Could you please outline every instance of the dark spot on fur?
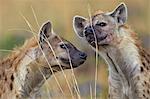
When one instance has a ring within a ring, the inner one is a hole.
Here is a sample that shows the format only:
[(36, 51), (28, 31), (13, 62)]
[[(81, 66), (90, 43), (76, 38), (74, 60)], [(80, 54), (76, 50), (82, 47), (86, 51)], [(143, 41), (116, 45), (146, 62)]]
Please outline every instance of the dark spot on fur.
[(19, 95), (17, 93), (16, 98), (19, 98)]
[(3, 71), (2, 75), (4, 76), (5, 74)]
[(7, 81), (7, 76), (5, 76), (5, 81)]
[(138, 75), (137, 80), (140, 80), (140, 77)]
[(14, 81), (14, 77), (12, 73), (11, 78), (11, 80)]
[(145, 86), (147, 83), (145, 80), (144, 82)]
[(147, 93), (150, 94), (150, 92), (147, 88)]
[(10, 90), (13, 90), (13, 85), (14, 84), (10, 83)]
[(108, 96), (110, 99), (110, 94)]
[(2, 92), (5, 93), (5, 89), (3, 89)]
[(146, 63), (142, 62), (143, 66), (145, 66), (145, 64)]
[(148, 61), (147, 59), (148, 65), (150, 63), (149, 59)]
[(144, 71), (143, 67), (140, 67), (142, 73)]
[(143, 96), (144, 97), (146, 97), (144, 93)]
[(29, 73), (29, 69), (27, 67), (27, 73)]
[(146, 69), (149, 70), (149, 67), (147, 65)]
[(135, 93), (137, 93), (137, 90), (135, 90)]

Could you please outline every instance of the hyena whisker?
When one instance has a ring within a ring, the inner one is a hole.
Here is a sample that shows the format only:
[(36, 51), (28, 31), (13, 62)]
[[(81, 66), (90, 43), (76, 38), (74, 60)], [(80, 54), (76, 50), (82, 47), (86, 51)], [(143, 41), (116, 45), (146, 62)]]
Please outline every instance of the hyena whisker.
[(32, 32), (30, 33), (34, 33), (33, 34), (36, 39), (40, 49), (49, 67), (51, 72), (52, 72), (52, 76), (53, 75), (56, 82), (59, 88), (63, 95), (65, 95), (61, 87), (61, 85), (60, 85), (58, 80), (56, 76), (55, 76), (50, 64), (48, 60), (47, 59), (45, 54), (41, 48), (37, 38), (33, 31), (33, 30), (30, 24), (27, 19), (23, 16), (22, 16), (25, 21), (31, 30)]
[(88, 5), (88, 13), (90, 21), (91, 26), (93, 33), (95, 41), (96, 52), (96, 56), (94, 57), (96, 57), (96, 61), (95, 74), (95, 95), (94, 93), (95, 99), (96, 99), (96, 90), (97, 92), (96, 88), (97, 78), (98, 73), (97, 75), (98, 71), (98, 45), (97, 41), (98, 41), (96, 37), (96, 34), (92, 24), (93, 24), (92, 21), (91, 8), (89, 2)]

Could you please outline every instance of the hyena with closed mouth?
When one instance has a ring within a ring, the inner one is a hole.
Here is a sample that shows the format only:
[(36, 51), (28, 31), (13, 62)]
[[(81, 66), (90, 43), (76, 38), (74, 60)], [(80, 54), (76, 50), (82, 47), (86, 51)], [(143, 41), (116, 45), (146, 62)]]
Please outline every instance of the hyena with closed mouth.
[(118, 6), (111, 12), (103, 13), (105, 12), (100, 11), (94, 15), (89, 19), (79, 16), (75, 16), (73, 22), (74, 29), (78, 36), (84, 39), (89, 43), (92, 48), (96, 49), (96, 43), (97, 45), (98, 53), (102, 56), (107, 63), (108, 64), (109, 72), (109, 99), (150, 99), (150, 54), (140, 45), (135, 33), (126, 25), (125, 24), (127, 20), (127, 9), (126, 4), (122, 3)]
[[(75, 68), (84, 63), (86, 59), (87, 55), (79, 50), (72, 44), (68, 41), (60, 37), (53, 32), (51, 23), (48, 21), (40, 28), (38, 39), (34, 37), (26, 41), (26, 43), (20, 48), (14, 51), (8, 57), (3, 60), (0, 61), (0, 99), (22, 99), (33, 98), (37, 92), (44, 83), (45, 81), (44, 76), (47, 80), (53, 73), (60, 71), (61, 71), (60, 66), (63, 70), (67, 69), (71, 69), (71, 66)], [(55, 53), (55, 56), (51, 48), (52, 47)], [(51, 71), (50, 67), (51, 67), (53, 71)], [(70, 65), (71, 61), (72, 65)]]

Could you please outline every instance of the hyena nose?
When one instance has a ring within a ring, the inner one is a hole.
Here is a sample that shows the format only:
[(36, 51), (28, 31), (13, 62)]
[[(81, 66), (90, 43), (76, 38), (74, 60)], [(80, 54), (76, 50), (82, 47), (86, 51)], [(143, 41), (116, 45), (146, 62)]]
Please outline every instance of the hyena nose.
[(93, 32), (92, 28), (86, 28), (85, 31), (85, 33), (93, 33)]
[(87, 58), (87, 54), (83, 52), (80, 52), (79, 54), (81, 59), (86, 59)]

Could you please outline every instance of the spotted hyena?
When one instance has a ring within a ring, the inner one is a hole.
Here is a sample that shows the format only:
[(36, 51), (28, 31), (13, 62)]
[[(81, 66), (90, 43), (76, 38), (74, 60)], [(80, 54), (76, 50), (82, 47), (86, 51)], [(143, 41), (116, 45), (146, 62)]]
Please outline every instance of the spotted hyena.
[(122, 3), (116, 7), (112, 12), (106, 12), (99, 11), (95, 14), (89, 19), (79, 16), (75, 16), (73, 22), (74, 29), (78, 36), (86, 40), (92, 48), (97, 49), (98, 52), (106, 62), (108, 64), (109, 74), (108, 81), (109, 79), (109, 99), (150, 99), (150, 55), (140, 44), (137, 38), (136, 33), (131, 30), (126, 24), (127, 18), (128, 16), (126, 4)]
[(15, 50), (6, 58), (0, 61), (0, 98), (3, 99), (17, 99), (32, 98), (44, 83), (46, 79), (47, 79), (54, 73), (63, 70), (68, 69), (75, 68), (84, 63), (87, 57), (86, 53), (82, 52), (78, 49), (72, 44), (68, 41), (57, 35), (53, 32), (51, 22), (47, 21), (49, 22), (44, 23), (41, 28), (39, 32), (39, 35), (28, 40), (25, 43), (22, 47)]

